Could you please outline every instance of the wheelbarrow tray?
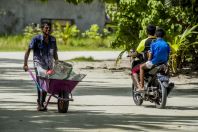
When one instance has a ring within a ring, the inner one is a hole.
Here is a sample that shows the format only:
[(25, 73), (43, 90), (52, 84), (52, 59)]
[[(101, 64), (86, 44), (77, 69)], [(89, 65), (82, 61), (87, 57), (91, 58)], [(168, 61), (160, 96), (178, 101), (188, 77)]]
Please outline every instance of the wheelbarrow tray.
[(69, 78), (65, 79), (57, 79), (49, 78), (39, 77), (39, 75), (37, 80), (36, 77), (32, 72), (30, 69), (28, 71), (30, 75), (35, 83), (37, 87), (40, 91), (44, 90), (45, 91), (48, 93), (55, 95), (55, 94), (59, 94), (60, 92), (64, 92), (71, 93), (72, 91), (76, 86), (86, 75), (82, 74), (77, 74), (73, 73)]
[(60, 92), (64, 92), (71, 93), (72, 91), (76, 86), (79, 82), (79, 81), (70, 80), (66, 80), (52, 79), (43, 79), (46, 84), (45, 84), (42, 86), (41, 86), (43, 90), (44, 90), (48, 93), (53, 94), (59, 94)]

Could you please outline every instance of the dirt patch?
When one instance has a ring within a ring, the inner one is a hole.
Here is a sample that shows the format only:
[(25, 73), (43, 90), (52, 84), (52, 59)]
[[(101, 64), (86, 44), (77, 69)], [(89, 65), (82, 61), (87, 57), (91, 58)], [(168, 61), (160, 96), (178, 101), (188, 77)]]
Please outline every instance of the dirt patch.
[(117, 64), (115, 60), (107, 60), (109, 61), (104, 61), (88, 62), (72, 62), (73, 65), (75, 69), (89, 69), (87, 70), (92, 69), (101, 69), (116, 70), (120, 70), (118, 71), (125, 70), (129, 70), (130, 68), (130, 61), (128, 60), (122, 60), (119, 62)]

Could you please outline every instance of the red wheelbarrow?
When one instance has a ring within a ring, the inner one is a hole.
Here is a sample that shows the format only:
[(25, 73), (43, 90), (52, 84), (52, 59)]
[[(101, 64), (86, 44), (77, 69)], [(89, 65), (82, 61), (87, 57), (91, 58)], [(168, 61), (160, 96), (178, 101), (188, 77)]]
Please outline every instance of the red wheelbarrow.
[[(42, 93), (43, 90), (47, 92), (49, 96), (46, 103), (45, 104), (44, 106), (46, 109), (52, 96), (54, 97), (58, 100), (57, 103), (58, 108), (58, 112), (62, 113), (66, 113), (68, 110), (69, 105), (69, 101), (73, 101), (72, 95), (72, 91), (76, 86), (85, 76), (84, 74), (75, 74), (75, 76), (78, 76), (79, 79), (69, 79), (69, 77), (65, 80), (45, 78), (39, 77), (39, 79), (36, 79), (35, 75), (34, 75), (30, 69), (28, 71), (29, 73), (36, 85), (37, 89), (41, 91), (40, 93)], [(72, 78), (76, 78), (77, 77), (72, 77)], [(39, 82), (36, 81), (39, 80)]]

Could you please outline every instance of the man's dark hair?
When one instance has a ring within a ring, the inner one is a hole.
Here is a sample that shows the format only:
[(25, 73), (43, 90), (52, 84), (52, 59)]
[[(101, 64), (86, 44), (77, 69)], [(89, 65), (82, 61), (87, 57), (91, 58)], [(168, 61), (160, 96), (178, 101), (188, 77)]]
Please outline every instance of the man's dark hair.
[(43, 29), (45, 25), (49, 26), (49, 27), (51, 31), (51, 23), (49, 22), (42, 22), (41, 25), (42, 30)]
[(156, 28), (157, 27), (151, 24), (147, 26), (147, 34), (154, 36), (155, 34)]
[(156, 33), (156, 37), (158, 37), (163, 38), (165, 35), (165, 30), (161, 28), (159, 28), (157, 29), (155, 35)]

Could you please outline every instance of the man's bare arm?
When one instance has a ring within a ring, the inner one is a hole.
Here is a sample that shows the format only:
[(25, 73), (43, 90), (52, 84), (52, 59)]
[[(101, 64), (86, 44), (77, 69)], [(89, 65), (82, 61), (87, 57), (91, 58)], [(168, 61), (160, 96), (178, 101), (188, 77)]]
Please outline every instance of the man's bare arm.
[(31, 49), (29, 48), (28, 48), (25, 53), (24, 60), (24, 64), (23, 68), (26, 72), (28, 69), (28, 60)]

